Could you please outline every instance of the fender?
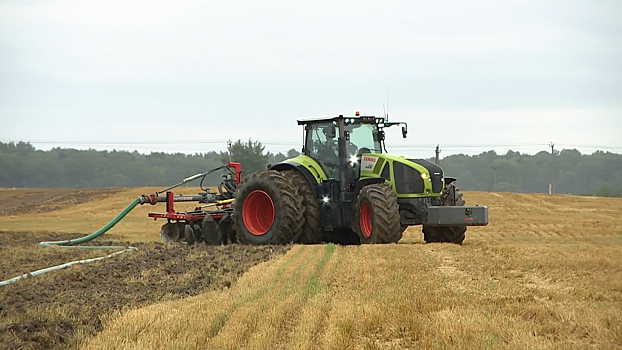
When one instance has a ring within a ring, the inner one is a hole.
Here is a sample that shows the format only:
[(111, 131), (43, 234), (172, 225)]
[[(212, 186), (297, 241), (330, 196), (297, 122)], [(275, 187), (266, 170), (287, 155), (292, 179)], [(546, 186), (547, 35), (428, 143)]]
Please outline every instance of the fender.
[(384, 183), (386, 179), (378, 177), (380, 178), (365, 178), (358, 181), (354, 188), (352, 198), (355, 199), (362, 188), (368, 185), (379, 183)]
[(271, 167), (270, 170), (275, 170), (280, 172), (288, 170), (295, 169), (301, 172), (313, 187), (318, 183), (313, 175), (306, 167), (301, 164), (293, 162), (282, 162)]
[(315, 186), (320, 183), (324, 181), (328, 180), (326, 173), (320, 164), (316, 160), (311, 157), (305, 155), (301, 155), (294, 158), (288, 159), (282, 162), (271, 167), (270, 169), (274, 170), (281, 171), (294, 168), (299, 169), (307, 178), (312, 186)]

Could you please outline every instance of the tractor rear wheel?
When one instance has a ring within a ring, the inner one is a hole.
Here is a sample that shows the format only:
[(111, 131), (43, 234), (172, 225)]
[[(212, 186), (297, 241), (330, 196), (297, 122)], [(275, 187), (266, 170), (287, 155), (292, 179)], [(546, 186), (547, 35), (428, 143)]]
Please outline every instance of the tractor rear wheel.
[(243, 244), (284, 244), (291, 243), (296, 235), (299, 235), (302, 230), (304, 210), (302, 204), (302, 199), (297, 191), (283, 174), (276, 171), (268, 170), (253, 173), (249, 175), (236, 191), (235, 200), (232, 206), (233, 210), (233, 227), (237, 234), (237, 240)]
[(324, 238), (324, 233), (320, 223), (320, 207), (319, 202), (311, 185), (305, 176), (300, 171), (293, 169), (282, 172), (290, 181), (293, 186), (297, 188), (299, 193), (302, 198), (302, 204), (304, 208), (304, 223), (302, 227), (302, 233), (295, 243), (310, 244), (318, 244), (322, 242)]
[[(459, 226), (425, 226), (424, 224), (422, 231), (424, 234), (424, 239), (426, 243), (432, 243), (436, 242), (445, 243), (451, 243), (462, 244), (465, 238), (466, 226), (463, 225)], [(446, 190), (441, 198), (444, 206), (464, 206), (465, 202), (463, 195), (453, 182), (446, 186)]]
[(402, 238), (402, 230), (400, 223), (399, 208), (397, 202), (397, 198), (391, 187), (384, 183), (378, 183), (363, 187), (358, 196), (355, 208), (354, 218), (352, 226), (353, 231), (358, 232), (361, 244), (378, 243), (396, 243)]

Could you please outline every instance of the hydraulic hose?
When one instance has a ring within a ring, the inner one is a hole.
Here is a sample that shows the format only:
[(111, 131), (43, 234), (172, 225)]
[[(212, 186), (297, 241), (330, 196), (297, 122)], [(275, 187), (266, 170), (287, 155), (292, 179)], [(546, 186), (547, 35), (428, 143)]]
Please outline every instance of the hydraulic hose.
[(84, 264), (104, 259), (130, 251), (137, 249), (133, 247), (117, 246), (81, 246), (73, 245), (88, 242), (100, 236), (108, 231), (128, 214), (137, 205), (143, 203), (144, 197), (138, 197), (114, 218), (107, 224), (98, 230), (86, 236), (71, 240), (39, 242), (39, 244), (44, 247), (57, 246), (61, 248), (86, 249), (124, 249), (102, 257), (80, 260), (67, 263), (42, 269), (28, 273), (6, 280), (0, 282), (0, 286), (4, 286), (30, 276), (35, 276), (68, 267), (77, 264)]

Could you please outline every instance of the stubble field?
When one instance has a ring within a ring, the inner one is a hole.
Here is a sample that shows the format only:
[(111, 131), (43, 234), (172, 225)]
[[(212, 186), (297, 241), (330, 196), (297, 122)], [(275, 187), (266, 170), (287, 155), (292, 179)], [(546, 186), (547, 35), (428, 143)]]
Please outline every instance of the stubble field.
[[(159, 223), (146, 218), (147, 211), (163, 211), (163, 206), (138, 208), (98, 242), (131, 244), (139, 249), (98, 263), (77, 266), (0, 287), (0, 340), (4, 347), (58, 347), (104, 349), (212, 348), (217, 349), (257, 348), (360, 349), (445, 348), (563, 349), (622, 348), (622, 199), (569, 196), (466, 192), (466, 202), (490, 207), (490, 223), (488, 227), (469, 228), (464, 245), (424, 244), (418, 229), (410, 228), (398, 245), (343, 246), (330, 244), (284, 247), (267, 247), (162, 245), (157, 243)], [(85, 257), (102, 256), (101, 252), (79, 252), (36, 246), (38, 241), (86, 234), (98, 229), (138, 195), (150, 189), (119, 189), (90, 194), (90, 201), (65, 203), (53, 208), (32, 205), (33, 211), (0, 212), (0, 280), (28, 271)], [(1, 204), (18, 192), (2, 191), (0, 195)]]

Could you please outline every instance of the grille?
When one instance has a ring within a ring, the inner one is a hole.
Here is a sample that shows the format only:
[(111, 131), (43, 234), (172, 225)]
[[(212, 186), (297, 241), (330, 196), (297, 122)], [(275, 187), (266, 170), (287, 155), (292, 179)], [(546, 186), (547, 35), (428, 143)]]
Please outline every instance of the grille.
[(429, 172), (431, 177), (432, 183), (432, 188), (434, 193), (438, 193), (443, 191), (443, 170), (437, 165), (431, 162), (421, 159), (409, 159), (410, 161), (418, 164), (425, 167)]
[(407, 166), (401, 163), (394, 162), (394, 169), (396, 189), (398, 193), (402, 194), (423, 193), (424, 189), (424, 183), (420, 173), (415, 169)]

